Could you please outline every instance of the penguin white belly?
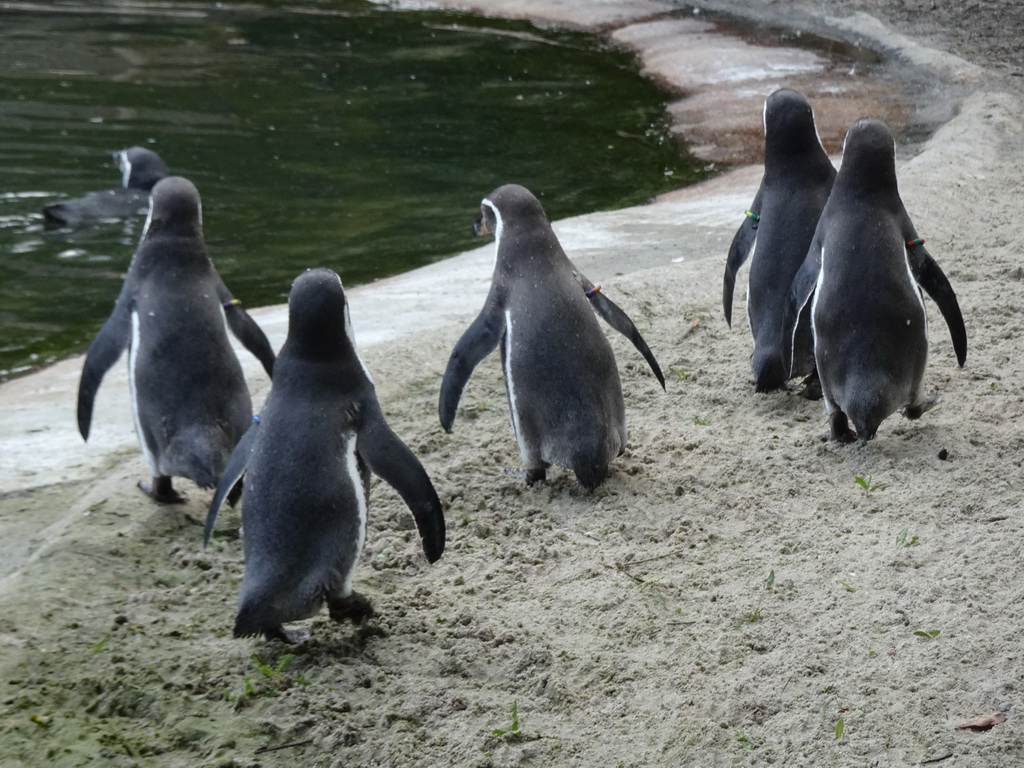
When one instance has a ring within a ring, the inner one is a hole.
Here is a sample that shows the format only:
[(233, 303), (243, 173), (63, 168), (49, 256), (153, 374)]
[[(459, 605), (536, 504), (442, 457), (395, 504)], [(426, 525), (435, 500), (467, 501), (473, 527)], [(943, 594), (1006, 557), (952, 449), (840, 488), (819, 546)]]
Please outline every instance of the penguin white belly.
[(352, 585), (353, 575), (365, 542), (367, 515), (367, 501), (364, 489), (364, 485), (359, 470), (356, 452), (357, 438), (355, 431), (346, 435), (345, 469), (348, 475), (353, 492), (356, 512), (358, 516), (358, 527), (355, 545), (355, 553), (352, 559), (352, 567), (343, 576), (343, 596), (348, 597), (352, 592)]
[(136, 375), (141, 338), (140, 329), (140, 319), (136, 310), (131, 313), (131, 334), (129, 352), (129, 382), (133, 419), (141, 449), (151, 470), (151, 474), (155, 476), (160, 474), (157, 461), (147, 441), (141, 424)]
[(754, 333), (753, 322), (750, 313), (750, 273), (753, 268), (754, 260), (757, 255), (757, 237), (755, 236), (754, 242), (751, 244), (749, 261), (750, 261), (747, 271), (747, 278), (745, 298), (745, 308), (748, 321), (748, 328), (750, 331), (752, 339), (756, 344), (756, 338)]
[(513, 347), (513, 327), (514, 323), (511, 310), (505, 309), (505, 359), (506, 363), (504, 367), (505, 379), (514, 431), (524, 461), (528, 455), (522, 434), (513, 378), (513, 361), (512, 357)]

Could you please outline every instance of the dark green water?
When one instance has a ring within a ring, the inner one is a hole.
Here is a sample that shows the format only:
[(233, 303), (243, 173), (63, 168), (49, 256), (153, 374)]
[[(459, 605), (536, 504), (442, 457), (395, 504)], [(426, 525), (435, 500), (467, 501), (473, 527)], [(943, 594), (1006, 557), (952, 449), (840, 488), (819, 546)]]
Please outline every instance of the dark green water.
[(8, 378), (85, 348), (109, 312), (141, 230), (141, 221), (72, 232), (45, 230), (39, 210), (46, 202), (120, 185), (119, 172), (109, 161), (109, 151), (140, 143), (158, 151), (172, 171), (194, 180), (203, 197), (205, 231), (212, 259), (235, 294), (249, 307), (284, 301), (293, 276), (309, 266), (330, 266), (351, 286), (443, 258), (473, 246), (468, 228), (482, 197), (502, 182), (517, 181), (537, 193), (552, 218), (633, 204), (706, 175), (667, 134), (662, 115), (667, 96), (639, 75), (631, 56), (610, 50), (590, 36), (444, 12), (396, 11), (352, 0), (341, 0), (316, 13), (205, 4), (101, 13), (85, 3), (48, 11), (0, 9), (0, 378)]

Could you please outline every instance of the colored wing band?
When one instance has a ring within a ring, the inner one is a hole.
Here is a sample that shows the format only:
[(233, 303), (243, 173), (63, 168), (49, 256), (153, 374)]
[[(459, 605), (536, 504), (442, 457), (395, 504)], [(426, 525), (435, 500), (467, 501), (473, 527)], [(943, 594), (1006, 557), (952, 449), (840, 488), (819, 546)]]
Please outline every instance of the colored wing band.
[(749, 210), (744, 211), (746, 217), (751, 219), (755, 223), (759, 222), (760, 216), (756, 214)]
[(586, 295), (588, 298), (593, 296), (601, 291), (602, 286), (600, 284), (593, 286), (593, 288), (586, 291)]
[(239, 306), (243, 303), (237, 299), (232, 299), (229, 301), (224, 303), (223, 306), (226, 309), (237, 306)]
[(922, 238), (915, 238), (917, 239), (910, 240), (906, 242), (906, 246), (909, 248), (924, 244), (925, 240)]
[(252, 420), (253, 424), (259, 425), (261, 422), (261, 417), (258, 415), (253, 415)]

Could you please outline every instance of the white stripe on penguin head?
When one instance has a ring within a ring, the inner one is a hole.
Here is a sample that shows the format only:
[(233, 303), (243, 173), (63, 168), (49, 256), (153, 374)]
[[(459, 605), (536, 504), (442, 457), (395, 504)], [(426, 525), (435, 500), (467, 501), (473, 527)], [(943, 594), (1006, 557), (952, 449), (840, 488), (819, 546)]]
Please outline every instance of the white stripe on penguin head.
[(131, 175), (132, 165), (128, 157), (126, 150), (122, 150), (119, 154), (120, 165), (122, 172), (122, 186), (128, 189)]
[(496, 206), (486, 197), (480, 205), (486, 206), (493, 212), (495, 219), (495, 227), (494, 231), (495, 241), (495, 266), (497, 263), (497, 257), (500, 247), (500, 241), (503, 229), (503, 224), (501, 215)]
[[(360, 365), (365, 375), (372, 385), (375, 385), (374, 379), (359, 355), (356, 344), (354, 332), (351, 320), (348, 301), (346, 295), (344, 305), (344, 318), (343, 318), (345, 334)], [(335, 275), (341, 288), (344, 291), (343, 285), (340, 276)]]

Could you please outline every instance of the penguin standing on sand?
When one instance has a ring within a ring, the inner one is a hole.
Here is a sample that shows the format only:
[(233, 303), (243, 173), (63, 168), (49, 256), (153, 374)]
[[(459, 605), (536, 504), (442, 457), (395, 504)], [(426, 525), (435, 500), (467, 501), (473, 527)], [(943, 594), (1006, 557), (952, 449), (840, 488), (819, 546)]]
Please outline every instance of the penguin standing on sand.
[(147, 211), (151, 189), (156, 183), (170, 174), (167, 167), (157, 152), (138, 146), (112, 153), (112, 157), (122, 174), (122, 187), (90, 193), (83, 197), (65, 200), (50, 204), (43, 208), (45, 223), (52, 226), (75, 227), (107, 221), (127, 219)]
[(209, 510), (205, 535), (208, 542), (219, 508), (245, 474), (241, 495), (245, 569), (234, 632), (236, 638), (261, 634), (289, 642), (301, 641), (308, 633), (284, 630), (283, 623), (312, 617), (326, 600), (332, 619), (359, 623), (374, 612), (368, 599), (352, 590), (353, 573), (365, 539), (370, 470), (396, 489), (413, 513), (428, 561), (440, 559), (445, 545), (445, 523), (440, 502), (426, 472), (411, 451), (387, 426), (376, 397), (373, 382), (357, 354), (344, 290), (338, 276), (328, 268), (307, 271), (295, 280), (289, 299), (289, 332), (276, 363), (273, 385), (261, 414), (234, 451)]
[(747, 293), (747, 313), (754, 344), (751, 361), (757, 393), (782, 389), (788, 379), (813, 373), (813, 345), (806, 317), (794, 344), (793, 329), (797, 322), (790, 304), (790, 285), (804, 260), (819, 217), (828, 197), (836, 173), (818, 137), (810, 104), (803, 95), (795, 91), (783, 89), (773, 92), (765, 102), (763, 119), (765, 139), (764, 173), (761, 184), (744, 222), (735, 235), (728, 255), (723, 284), (723, 304), (726, 320), (731, 325), (733, 295), (737, 272), (746, 260), (750, 260)]
[(271, 374), (275, 356), (264, 334), (227, 289), (207, 255), (202, 234), (200, 199), (194, 184), (181, 177), (167, 177), (154, 186), (147, 222), (112, 313), (88, 349), (78, 391), (78, 426), (83, 438), (88, 440), (95, 397), (103, 377), (127, 346), (129, 353), (129, 377), (134, 418), (141, 447), (151, 469), (152, 483), (140, 482), (138, 487), (160, 503), (180, 503), (185, 498), (172, 487), (172, 476), (187, 477), (204, 489), (215, 486), (235, 445), (248, 428), (252, 414), (250, 396), (238, 360), (228, 340), (226, 325)]
[(495, 233), (497, 256), (491, 288), (481, 312), (456, 344), (445, 371), (439, 401), (440, 422), (450, 433), (461, 394), (475, 366), (500, 343), (504, 376), (514, 432), (518, 442), (529, 485), (545, 479), (547, 466), (554, 464), (573, 470), (583, 487), (593, 489), (607, 476), (609, 463), (624, 451), (626, 436), (623, 396), (613, 352), (594, 315), (595, 311), (638, 348), (664, 389), (664, 378), (655, 358), (631, 320), (594, 285), (575, 268), (562, 249), (537, 198), (521, 185), (504, 185), (483, 199), (476, 234)]
[[(927, 318), (920, 286), (935, 300), (948, 326), (959, 366), (963, 366), (967, 348), (966, 331), (957, 298), (944, 273), (925, 249), (898, 194), (892, 134), (882, 121), (864, 118), (856, 122), (847, 133), (841, 167), (817, 227), (806, 261), (817, 269), (804, 271), (815, 278), (793, 287), (803, 308), (810, 302), (816, 361), (829, 418), (831, 439), (842, 442), (872, 440), (881, 421), (899, 409), (909, 419), (917, 419), (936, 403), (936, 395), (924, 395), (923, 382), (928, 350)], [(848, 426), (851, 418), (857, 434)]]

